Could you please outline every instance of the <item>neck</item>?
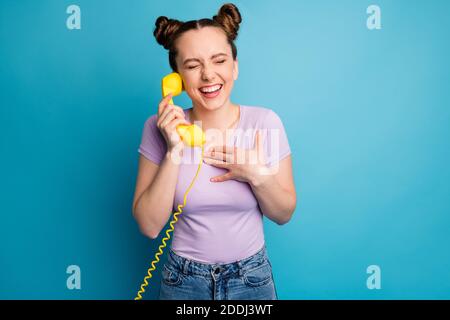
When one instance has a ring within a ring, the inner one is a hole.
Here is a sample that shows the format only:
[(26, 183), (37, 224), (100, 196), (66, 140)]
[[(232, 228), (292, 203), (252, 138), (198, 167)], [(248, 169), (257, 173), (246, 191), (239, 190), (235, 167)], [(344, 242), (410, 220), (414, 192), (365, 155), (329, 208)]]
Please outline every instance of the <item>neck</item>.
[(229, 101), (223, 105), (215, 110), (211, 110), (207, 109), (200, 105), (195, 105), (191, 111), (190, 118), (190, 122), (193, 123), (196, 121), (201, 121), (203, 131), (205, 131), (211, 128), (222, 130), (224, 130), (231, 126), (234, 126), (239, 118), (240, 114), (239, 105), (233, 104)]

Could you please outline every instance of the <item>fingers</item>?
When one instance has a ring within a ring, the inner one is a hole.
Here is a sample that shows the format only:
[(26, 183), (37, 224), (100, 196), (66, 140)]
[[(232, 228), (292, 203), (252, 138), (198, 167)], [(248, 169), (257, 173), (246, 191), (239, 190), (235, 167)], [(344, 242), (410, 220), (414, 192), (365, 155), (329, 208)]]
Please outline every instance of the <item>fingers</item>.
[(173, 96), (172, 92), (171, 94), (170, 92), (167, 96), (162, 99), (158, 106), (158, 114), (159, 116), (162, 112), (164, 108), (168, 103), (169, 105), (170, 100)]
[(231, 154), (235, 153), (236, 149), (236, 146), (232, 146), (222, 145), (220, 146), (214, 146), (209, 149), (209, 152), (218, 152), (226, 154)]
[[(208, 150), (208, 152), (212, 152), (228, 154), (232, 154), (236, 153), (237, 147), (235, 146), (220, 145), (218, 146), (211, 146)], [(255, 133), (255, 138), (254, 149), (261, 150), (263, 150), (263, 136), (261, 130), (262, 129), (257, 129)]]
[(206, 158), (211, 159), (227, 162), (225, 163), (234, 163), (234, 158), (235, 154), (212, 151), (211, 153), (206, 153), (205, 156)]
[(170, 92), (167, 96), (162, 99), (158, 106), (158, 116), (160, 119), (166, 109), (168, 108), (166, 107), (172, 106), (172, 108), (174, 108), (180, 111), (182, 115), (183, 114), (184, 114), (183, 110), (181, 107), (171, 104), (170, 105), (170, 100), (173, 96), (172, 92), (171, 94)]
[(191, 124), (185, 119), (185, 115), (184, 112), (182, 108), (178, 106), (170, 104), (167, 104), (162, 110), (161, 114), (159, 114), (158, 119), (157, 125), (162, 128), (162, 123), (166, 124), (176, 117), (184, 119), (186, 124)]
[(181, 107), (171, 104), (167, 101), (168, 102), (164, 103), (166, 98), (170, 96), (167, 96), (167, 97), (163, 99), (158, 108), (158, 117), (161, 118), (168, 112), (173, 109), (177, 110), (181, 112), (181, 114), (184, 114), (183, 110)]
[(162, 128), (164, 128), (169, 124), (175, 119), (177, 119), (181, 120), (180, 123), (189, 124), (186, 120), (184, 116), (184, 114), (180, 114), (180, 112), (173, 109), (173, 110), (168, 111), (168, 112), (164, 117), (162, 120), (159, 120), (161, 129)]
[(175, 131), (176, 127), (181, 124), (186, 124), (186, 121), (184, 119), (180, 118), (176, 118), (172, 120), (172, 121), (167, 124), (167, 127), (168, 131)]
[(186, 118), (185, 117), (183, 110), (180, 107), (168, 104), (165, 108), (164, 108), (162, 113), (159, 117), (158, 121), (159, 123), (163, 123), (167, 118), (170, 115), (176, 115), (182, 118)]
[(207, 150), (209, 151), (205, 153), (205, 157), (218, 160), (223, 161), (229, 164), (236, 163), (237, 160), (239, 156), (236, 146), (230, 146), (223, 145), (219, 146), (213, 146)]
[(221, 176), (217, 176), (210, 179), (210, 181), (215, 182), (222, 182), (224, 181), (233, 179), (233, 176), (231, 172), (229, 172)]
[(214, 159), (208, 158), (204, 158), (204, 162), (211, 165), (221, 168), (229, 168), (229, 164), (221, 160)]

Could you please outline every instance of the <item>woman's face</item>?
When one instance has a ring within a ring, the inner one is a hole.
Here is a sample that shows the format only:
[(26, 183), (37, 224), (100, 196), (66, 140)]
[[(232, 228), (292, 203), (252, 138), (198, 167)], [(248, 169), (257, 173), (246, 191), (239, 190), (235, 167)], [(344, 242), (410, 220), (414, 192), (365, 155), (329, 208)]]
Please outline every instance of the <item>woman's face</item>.
[[(184, 88), (186, 92), (192, 100), (194, 106), (201, 106), (207, 109), (212, 110), (219, 108), (230, 103), (230, 96), (234, 82), (238, 76), (238, 62), (233, 60), (232, 55), (231, 47), (228, 43), (225, 33), (221, 29), (214, 27), (205, 27), (199, 30), (190, 30), (181, 35), (177, 40), (175, 44), (178, 50), (178, 54), (176, 60), (178, 71), (183, 80)], [(205, 89), (212, 90), (216, 90), (213, 92), (205, 92)]]

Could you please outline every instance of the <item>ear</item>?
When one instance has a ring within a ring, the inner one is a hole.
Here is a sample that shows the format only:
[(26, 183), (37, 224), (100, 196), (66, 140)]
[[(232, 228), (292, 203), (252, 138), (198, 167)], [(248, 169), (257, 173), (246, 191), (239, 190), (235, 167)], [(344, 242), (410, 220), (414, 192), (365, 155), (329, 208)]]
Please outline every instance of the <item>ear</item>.
[(238, 78), (239, 71), (238, 64), (238, 60), (237, 57), (235, 61), (233, 61), (233, 79), (236, 81)]

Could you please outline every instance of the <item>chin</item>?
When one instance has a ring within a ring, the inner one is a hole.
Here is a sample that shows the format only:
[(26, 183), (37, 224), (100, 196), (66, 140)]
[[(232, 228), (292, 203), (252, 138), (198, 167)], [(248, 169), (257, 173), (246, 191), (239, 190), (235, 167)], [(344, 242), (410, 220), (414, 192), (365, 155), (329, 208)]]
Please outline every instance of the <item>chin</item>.
[(201, 105), (206, 109), (209, 110), (214, 110), (219, 108), (224, 105), (224, 104), (226, 100), (224, 99), (216, 99), (212, 101), (204, 100), (200, 100), (199, 103)]

